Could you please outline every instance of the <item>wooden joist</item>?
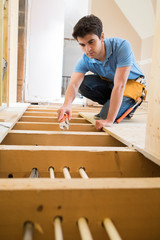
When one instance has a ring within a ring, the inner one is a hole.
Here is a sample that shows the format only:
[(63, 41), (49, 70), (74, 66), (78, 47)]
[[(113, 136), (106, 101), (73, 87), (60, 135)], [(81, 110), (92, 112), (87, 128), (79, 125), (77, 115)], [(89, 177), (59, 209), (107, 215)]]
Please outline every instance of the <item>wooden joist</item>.
[[(54, 122), (56, 123), (37, 122), (17, 122), (13, 129), (14, 130), (31, 130), (48, 131), (62, 131), (59, 126), (59, 123)], [(69, 131), (73, 131), (90, 132), (97, 132), (97, 131), (94, 125), (89, 123), (70, 123), (69, 130)]]
[(120, 146), (124, 146), (124, 144), (115, 139), (106, 133), (102, 132), (94, 133), (96, 132), (87, 132), (89, 133), (82, 132), (78, 132), (60, 131), (62, 132), (56, 131), (39, 131), (15, 130), (11, 130), (6, 137), (2, 142), (3, 145), (34, 145), (38, 146), (40, 145), (61, 146)]
[[(57, 117), (50, 117), (40, 116), (42, 117), (38, 116), (22, 116), (20, 120), (18, 121), (23, 122), (23, 121), (26, 122), (56, 122), (57, 124), (58, 120)], [(90, 122), (85, 119), (80, 117), (81, 118), (72, 118), (70, 122), (71, 123), (88, 123)]]
[[(23, 116), (44, 116), (53, 117), (57, 117), (57, 112), (51, 112), (37, 111), (26, 111)], [(75, 118), (81, 117), (79, 113), (72, 113), (72, 117), (77, 117)]]
[(34, 239), (53, 239), (53, 221), (57, 215), (63, 218), (62, 224), (64, 239), (80, 239), (78, 228), (76, 223), (80, 217), (84, 217), (88, 219), (89, 226), (93, 239), (107, 239), (106, 232), (102, 225), (104, 218), (110, 218), (117, 228), (122, 239), (139, 240), (160, 239), (160, 224), (159, 220), (160, 216), (160, 212), (159, 208), (160, 202), (160, 179), (143, 178), (139, 179), (119, 179), (115, 178), (107, 179), (76, 179), (72, 180), (60, 179), (0, 179), (0, 204), (1, 216), (0, 233), (1, 239), (10, 239), (10, 235), (14, 239), (22, 239), (23, 233), (23, 226), (24, 222), (29, 221), (33, 222), (35, 227), (34, 234)]
[(130, 177), (156, 177), (160, 176), (160, 169), (158, 166), (147, 159), (141, 154), (133, 150), (131, 150), (125, 147), (95, 147), (79, 147), (41, 146), (6, 146), (0, 145), (0, 161), (1, 165), (0, 172), (0, 177), (6, 178), (12, 175), (14, 178), (25, 177), (29, 177), (30, 172), (33, 168), (37, 168), (39, 172), (41, 177), (49, 177), (49, 169), (51, 166), (54, 168), (55, 178), (59, 177), (63, 178), (63, 167), (69, 167), (72, 178), (80, 178), (79, 170), (82, 166), (84, 168), (89, 178), (110, 177), (117, 177), (121, 178)]

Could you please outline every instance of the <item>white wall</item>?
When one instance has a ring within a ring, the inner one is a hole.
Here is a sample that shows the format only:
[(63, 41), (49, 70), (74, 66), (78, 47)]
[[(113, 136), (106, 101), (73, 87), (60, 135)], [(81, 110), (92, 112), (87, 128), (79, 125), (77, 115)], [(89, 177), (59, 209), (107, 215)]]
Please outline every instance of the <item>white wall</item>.
[[(69, 39), (73, 39), (72, 35), (73, 29), (73, 28), (78, 21), (78, 20), (84, 16), (89, 14), (90, 8), (90, 4), (91, 0), (65, 0), (65, 18), (64, 33), (64, 37)], [(72, 73), (75, 65), (77, 61), (82, 55), (82, 51), (80, 47), (77, 42), (78, 41), (68, 40), (64, 40), (64, 49), (63, 68), (63, 76), (71, 76)]]
[(63, 61), (64, 18), (64, 0), (56, 1), (58, 0), (28, 0), (28, 14), (27, 45), (26, 68), (25, 93), (25, 101), (44, 102), (51, 102), (55, 100), (60, 98), (61, 94), (62, 65)]

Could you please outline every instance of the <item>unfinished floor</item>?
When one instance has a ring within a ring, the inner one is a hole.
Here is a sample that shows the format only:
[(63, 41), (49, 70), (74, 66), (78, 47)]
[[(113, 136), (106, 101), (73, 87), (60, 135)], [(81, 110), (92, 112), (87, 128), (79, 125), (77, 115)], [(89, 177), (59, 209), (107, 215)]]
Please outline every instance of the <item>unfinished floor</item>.
[[(1, 122), (0, 169), (0, 239), (6, 240), (13, 239), (19, 240), (28, 234), (32, 235), (33, 229), (33, 239), (37, 240), (64, 239), (68, 240), (91, 239), (99, 240), (103, 239), (146, 240), (160, 239), (160, 166), (135, 148), (143, 149), (142, 139), (137, 145), (124, 135), (115, 133), (118, 127), (122, 130), (123, 126), (134, 132), (134, 140), (137, 144), (135, 129), (139, 132), (138, 126), (142, 130), (144, 123), (145, 111), (137, 113), (131, 122), (124, 122), (105, 131), (97, 132), (93, 124), (93, 115), (99, 111), (99, 107), (91, 108), (83, 108), (79, 107), (73, 108), (73, 115), (69, 131), (61, 131), (57, 122), (57, 107), (43, 105), (39, 106), (28, 105), (20, 108), (9, 110), (17, 114), (11, 121)], [(27, 232), (25, 223), (31, 223)], [(134, 125), (137, 118), (139, 126)]]

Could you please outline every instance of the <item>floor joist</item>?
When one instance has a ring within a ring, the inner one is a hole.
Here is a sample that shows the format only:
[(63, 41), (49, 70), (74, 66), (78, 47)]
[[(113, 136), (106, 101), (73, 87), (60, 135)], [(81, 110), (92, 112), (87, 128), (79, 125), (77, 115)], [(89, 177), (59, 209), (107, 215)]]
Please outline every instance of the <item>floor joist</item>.
[[(59, 126), (59, 123), (55, 123), (37, 122), (17, 122), (15, 126), (14, 125), (13, 130), (28, 130), (51, 131), (62, 131)], [(92, 132), (98, 132), (93, 124), (88, 123), (70, 123), (69, 130), (69, 131)]]
[(124, 146), (124, 144), (118, 141), (106, 133), (102, 132), (94, 133), (96, 132), (87, 132), (89, 133), (81, 132), (68, 132), (44, 131), (39, 131), (11, 130), (6, 137), (2, 142), (3, 145), (41, 145), (62, 146), (118, 146)]
[(0, 206), (4, 206), (1, 209), (1, 222), (6, 224), (0, 224), (0, 233), (2, 239), (10, 239), (10, 233), (12, 233), (12, 238), (17, 240), (22, 239), (24, 222), (31, 221), (35, 226), (34, 239), (45, 239), (49, 240), (53, 239), (53, 219), (57, 216), (61, 216), (63, 220), (63, 233), (65, 239), (80, 239), (76, 222), (80, 217), (84, 217), (88, 219), (89, 227), (94, 239), (107, 239), (107, 235), (102, 225), (102, 221), (107, 217), (111, 218), (116, 226), (122, 238), (122, 239), (139, 240), (160, 239), (160, 213), (159, 209), (160, 203), (160, 179), (111, 179), (106, 179), (89, 179), (85, 180), (81, 179), (70, 180), (32, 179), (16, 179), (0, 180)]
[[(25, 121), (23, 122), (56, 122), (57, 124), (58, 120), (57, 117), (46, 117), (42, 116), (44, 117), (36, 116), (31, 117), (33, 116), (24, 116), (22, 117), (21, 117), (19, 121), (21, 122)], [(79, 118), (72, 118), (70, 121), (70, 123), (88, 123), (90, 122), (85, 119), (81, 117)]]
[(63, 178), (63, 167), (67, 166), (70, 170), (70, 173), (73, 178), (80, 178), (79, 170), (82, 166), (84, 168), (89, 178), (112, 177), (118, 177), (122, 178), (129, 177), (160, 177), (160, 169), (158, 166), (147, 159), (141, 154), (133, 150), (131, 150), (125, 147), (97, 147), (95, 150), (95, 147), (66, 147), (32, 146), (6, 146), (0, 145), (0, 163), (1, 161), (0, 176), (2, 178), (6, 178), (11, 176), (15, 178), (24, 177), (29, 177), (30, 173), (33, 168), (37, 168), (41, 177), (49, 177), (49, 167), (54, 167), (55, 177), (59, 177)]

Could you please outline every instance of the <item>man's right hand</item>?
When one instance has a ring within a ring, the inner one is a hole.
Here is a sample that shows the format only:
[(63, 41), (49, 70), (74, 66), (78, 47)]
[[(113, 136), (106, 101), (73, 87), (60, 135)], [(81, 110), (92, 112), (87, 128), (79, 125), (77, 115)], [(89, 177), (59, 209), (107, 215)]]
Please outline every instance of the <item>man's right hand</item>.
[(65, 113), (68, 114), (69, 118), (70, 121), (72, 116), (72, 111), (71, 107), (67, 107), (63, 106), (57, 110), (58, 116), (58, 121), (60, 121), (63, 117)]

